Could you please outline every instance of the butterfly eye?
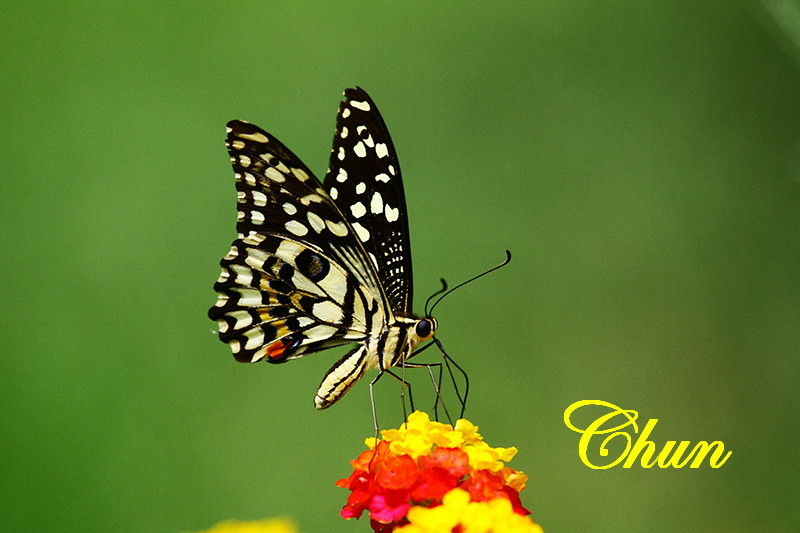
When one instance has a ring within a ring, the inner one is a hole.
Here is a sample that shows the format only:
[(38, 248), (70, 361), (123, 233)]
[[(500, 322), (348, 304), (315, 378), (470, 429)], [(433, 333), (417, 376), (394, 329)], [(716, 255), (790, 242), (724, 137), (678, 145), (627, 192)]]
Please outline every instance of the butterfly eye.
[(426, 319), (422, 319), (418, 321), (415, 327), (415, 332), (420, 338), (425, 339), (429, 338), (433, 332), (433, 325), (431, 320)]

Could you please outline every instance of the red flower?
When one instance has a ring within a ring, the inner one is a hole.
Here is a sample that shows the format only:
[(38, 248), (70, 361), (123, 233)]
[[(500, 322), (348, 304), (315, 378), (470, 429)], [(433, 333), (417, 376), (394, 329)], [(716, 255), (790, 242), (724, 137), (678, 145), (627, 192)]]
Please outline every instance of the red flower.
[(446, 470), (452, 476), (460, 480), (470, 472), (469, 457), (463, 450), (456, 448), (452, 448), (436, 447), (429, 456), (422, 456), (419, 458), (422, 469), (432, 469), (438, 467)]
[(374, 470), (377, 484), (384, 489), (407, 489), (411, 488), (419, 476), (419, 472), (416, 462), (409, 455), (403, 455), (390, 457), (383, 461), (377, 463)]
[(452, 489), (458, 486), (458, 481), (445, 470), (437, 467), (429, 470), (423, 470), (420, 476), (419, 481), (414, 487), (411, 493), (412, 501), (431, 504), (435, 502), (440, 502), (443, 496)]

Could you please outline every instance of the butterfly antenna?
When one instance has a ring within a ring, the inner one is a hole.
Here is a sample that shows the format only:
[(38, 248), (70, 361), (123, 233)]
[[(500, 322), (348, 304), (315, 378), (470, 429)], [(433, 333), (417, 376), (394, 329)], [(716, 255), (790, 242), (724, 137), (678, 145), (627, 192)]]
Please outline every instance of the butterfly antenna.
[[(502, 263), (491, 268), (455, 286), (448, 290), (446, 290), (446, 284), (442, 278), (444, 288), (433, 295), (429, 299), (438, 294), (443, 293), (435, 302), (426, 316), (431, 316), (434, 309), (445, 297), (453, 292), (457, 289), (482, 277), (507, 265), (511, 259), (511, 251), (506, 250), (507, 257)], [(427, 301), (426, 303), (426, 309), (427, 307)]]
[(427, 311), (428, 305), (432, 299), (441, 294), (446, 292), (448, 287), (446, 280), (443, 278), (439, 278), (442, 285), (442, 288), (438, 290), (429, 296), (425, 303), (424, 310), (425, 308), (425, 317), (431, 317), (430, 313)]

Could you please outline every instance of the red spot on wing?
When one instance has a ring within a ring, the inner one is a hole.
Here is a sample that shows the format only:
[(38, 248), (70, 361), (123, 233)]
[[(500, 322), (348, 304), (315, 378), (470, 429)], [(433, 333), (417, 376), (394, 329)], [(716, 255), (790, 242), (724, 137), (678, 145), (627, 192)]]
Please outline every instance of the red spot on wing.
[(271, 359), (276, 360), (282, 358), (287, 347), (289, 343), (287, 343), (282, 340), (279, 340), (274, 342), (267, 346), (267, 356)]
[(297, 333), (293, 333), (273, 342), (267, 346), (267, 357), (272, 362), (279, 362), (285, 359), (297, 349), (302, 343), (303, 338), (302, 334)]

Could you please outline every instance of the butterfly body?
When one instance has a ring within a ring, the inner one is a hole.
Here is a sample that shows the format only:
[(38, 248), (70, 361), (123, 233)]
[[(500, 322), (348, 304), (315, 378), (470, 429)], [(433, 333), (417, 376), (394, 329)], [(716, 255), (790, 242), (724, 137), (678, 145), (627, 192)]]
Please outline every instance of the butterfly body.
[(265, 361), (279, 363), (339, 345), (357, 345), (329, 370), (315, 395), (315, 406), (321, 410), (335, 403), (370, 369), (384, 370), (404, 364), (422, 340), (433, 337), (437, 322), (431, 317), (419, 318), (412, 313), (412, 271), (405, 202), (399, 165), (388, 131), (375, 105), (362, 89), (348, 89), (339, 111), (329, 167), (323, 186), (303, 163), (279, 141), (256, 126), (242, 121), (229, 122), (227, 144), (236, 178), (239, 236), (221, 262), (222, 272), (215, 286), (219, 298), (208, 314), (218, 323), (220, 339), (230, 346), (238, 362)]

